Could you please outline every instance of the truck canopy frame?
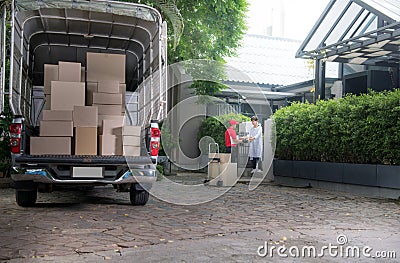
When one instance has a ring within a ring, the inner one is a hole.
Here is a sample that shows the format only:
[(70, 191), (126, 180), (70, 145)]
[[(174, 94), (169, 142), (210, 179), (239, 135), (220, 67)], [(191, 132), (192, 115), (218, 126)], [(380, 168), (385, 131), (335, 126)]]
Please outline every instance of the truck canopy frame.
[(127, 91), (138, 91), (139, 102), (138, 109), (138, 125), (147, 125), (151, 119), (163, 118), (166, 113), (166, 24), (157, 10), (141, 4), (110, 1), (59, 0), (55, 1), (43, 0), (34, 1), (22, 0), (13, 0), (12, 7), (11, 55), (10, 66), (10, 106), (14, 115), (23, 117), (26, 123), (34, 126), (38, 122), (32, 118), (32, 92), (33, 86), (43, 86), (43, 64), (56, 64), (60, 61), (79, 62), (86, 66), (86, 52), (99, 52), (121, 54), (126, 54), (126, 79)]

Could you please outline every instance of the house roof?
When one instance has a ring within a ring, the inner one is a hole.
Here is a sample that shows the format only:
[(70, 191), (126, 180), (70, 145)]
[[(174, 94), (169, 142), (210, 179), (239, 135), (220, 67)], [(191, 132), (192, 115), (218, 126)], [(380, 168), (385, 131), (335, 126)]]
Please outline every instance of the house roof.
[[(295, 58), (296, 51), (301, 44), (301, 41), (283, 38), (258, 35), (246, 34), (242, 41), (242, 45), (238, 50), (238, 57), (225, 58), (228, 68), (226, 81), (262, 84), (273, 86), (281, 86), (293, 84), (311, 79), (314, 79), (314, 70), (312, 66), (310, 67), (307, 60)], [(327, 65), (326, 77), (337, 77), (337, 63)]]

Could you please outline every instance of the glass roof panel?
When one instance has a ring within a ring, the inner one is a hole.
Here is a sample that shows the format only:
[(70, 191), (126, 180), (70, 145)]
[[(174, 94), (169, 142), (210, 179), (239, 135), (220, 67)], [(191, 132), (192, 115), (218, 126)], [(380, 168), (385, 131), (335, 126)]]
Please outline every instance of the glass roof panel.
[[(338, 62), (344, 62), (348, 61), (346, 54), (352, 50), (378, 41), (378, 35), (382, 38), (391, 38), (391, 42), (397, 40), (397, 32), (400, 28), (400, 0), (331, 0), (305, 40), (303, 42), (296, 54), (296, 57), (311, 58), (319, 58), (323, 57)], [(398, 51), (393, 44), (389, 43), (382, 49), (392, 51), (389, 56), (396, 57)], [(363, 50), (360, 56), (364, 56), (370, 53), (368, 50)], [(368, 63), (373, 60), (367, 60)]]
[(305, 50), (313, 50), (319, 47), (321, 43), (327, 32), (331, 29), (338, 17), (338, 16), (346, 6), (349, 2), (351, 0), (339, 0), (335, 1), (330, 1), (329, 5), (333, 4), (329, 10), (325, 10), (326, 13), (322, 14), (320, 23), (312, 34), (312, 36), (307, 44), (304, 49)]
[(388, 16), (394, 20), (396, 21), (400, 21), (400, 0), (358, 0), (368, 5), (380, 12)]
[(368, 11), (364, 9), (360, 15), (361, 16), (357, 17), (356, 21), (354, 21), (346, 34), (340, 40), (352, 38), (355, 35), (359, 35), (361, 30), (362, 30), (362, 25), (363, 23), (374, 15), (372, 14)]
[(336, 25), (334, 25), (334, 28), (332, 32), (325, 41), (326, 45), (329, 45), (334, 44), (340, 41), (342, 36), (348, 27), (348, 25), (350, 25), (354, 19), (354, 18), (362, 9), (360, 6), (353, 3), (351, 3), (351, 4), (347, 10), (344, 10), (345, 12)]

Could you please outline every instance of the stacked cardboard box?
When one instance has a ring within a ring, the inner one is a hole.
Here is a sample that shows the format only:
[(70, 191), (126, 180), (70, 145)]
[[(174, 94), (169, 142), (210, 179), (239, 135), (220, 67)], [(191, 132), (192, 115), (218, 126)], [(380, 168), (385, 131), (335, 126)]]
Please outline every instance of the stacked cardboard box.
[(93, 106), (74, 106), (73, 115), (74, 132), (75, 144), (75, 155), (97, 155), (97, 127), (98, 111), (97, 107)]
[(141, 127), (139, 126), (124, 126), (122, 130), (123, 142), (123, 155), (126, 156), (140, 156), (141, 142)]
[(123, 120), (124, 116), (120, 116), (120, 119), (104, 119), (102, 122), (102, 131), (99, 137), (99, 155), (122, 155), (122, 134)]
[(237, 164), (231, 162), (231, 154), (225, 154), (221, 153), (221, 154), (210, 153), (209, 156), (210, 159), (219, 158), (219, 161), (210, 161), (208, 168), (208, 175), (211, 180), (209, 185), (218, 186), (234, 186), (237, 180)]
[(32, 137), (30, 141), (30, 155), (55, 154), (66, 154), (70, 155), (72, 153), (71, 140), (73, 136), (73, 114), (74, 106), (85, 106), (85, 83), (81, 81), (84, 70), (80, 63), (66, 62), (60, 61), (58, 65), (44, 64), (44, 91), (46, 100), (42, 120), (40, 123), (40, 137)]
[(99, 155), (122, 155), (122, 126), (124, 125), (125, 103), (126, 86), (125, 83), (125, 55), (118, 54), (96, 53), (87, 52), (87, 79), (86, 104), (98, 107), (98, 124), (100, 133), (99, 136)]
[[(64, 62), (60, 61), (58, 65), (45, 64), (44, 69), (44, 87), (46, 98), (45, 109), (40, 126), (40, 137), (31, 138), (31, 154), (69, 154), (74, 153), (78, 155), (125, 155), (136, 156), (140, 155), (140, 136), (141, 126), (124, 126), (126, 96), (125, 73), (125, 55), (94, 53), (88, 52), (87, 57), (87, 75), (85, 79), (85, 70), (80, 63)], [(74, 140), (71, 148), (71, 136)]]
[(71, 138), (73, 134), (72, 111), (48, 110), (43, 110), (43, 118), (40, 122), (40, 137), (32, 137), (30, 141), (30, 155), (55, 154), (60, 154), (71, 155)]
[[(51, 99), (51, 82), (54, 81), (64, 80), (68, 82), (72, 80), (68, 79), (75, 79), (75, 80), (79, 79), (78, 77), (71, 76), (71, 71), (69, 71), (72, 66), (72, 72), (76, 73), (76, 65), (73, 65), (79, 63), (59, 62), (61, 65), (61, 70), (59, 69), (59, 65), (47, 64), (44, 65), (44, 83), (45, 105), (45, 109), (50, 111)], [(80, 81), (84, 83), (86, 79), (85, 72), (85, 67), (81, 67), (80, 72)], [(61, 78), (60, 80), (59, 73), (61, 71)]]

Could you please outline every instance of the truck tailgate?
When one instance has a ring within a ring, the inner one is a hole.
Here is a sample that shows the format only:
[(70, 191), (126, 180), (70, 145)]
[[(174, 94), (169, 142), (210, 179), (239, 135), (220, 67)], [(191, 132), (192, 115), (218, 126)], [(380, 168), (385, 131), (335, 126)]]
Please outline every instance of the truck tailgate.
[(20, 155), (15, 157), (14, 162), (21, 165), (26, 164), (38, 164), (36, 165), (45, 164), (52, 164), (75, 165), (97, 165), (95, 166), (104, 165), (149, 165), (153, 164), (150, 158), (146, 156), (92, 156), (70, 155)]

